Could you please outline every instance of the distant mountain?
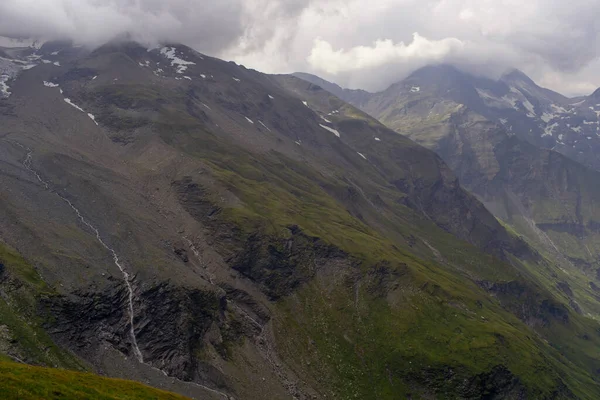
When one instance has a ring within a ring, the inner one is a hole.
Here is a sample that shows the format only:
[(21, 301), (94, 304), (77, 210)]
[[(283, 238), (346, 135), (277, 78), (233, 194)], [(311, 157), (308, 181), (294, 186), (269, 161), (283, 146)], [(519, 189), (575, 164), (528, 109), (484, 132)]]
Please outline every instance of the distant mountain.
[(540, 87), (522, 72), (514, 70), (504, 75), (497, 81), (468, 74), (448, 65), (423, 67), (404, 80), (379, 93), (371, 94), (362, 91), (360, 98), (354, 95), (356, 91), (332, 87), (309, 75), (297, 75), (304, 79), (322, 86), (332, 93), (382, 120), (389, 126), (395, 129), (399, 110), (409, 109), (415, 103), (422, 107), (422, 100), (428, 98), (429, 102), (423, 111), (443, 115), (452, 109), (452, 103), (463, 105), (492, 121), (502, 124), (508, 132), (539, 147), (554, 150), (585, 165), (600, 170), (600, 104), (598, 91), (591, 95), (570, 99), (558, 93)]
[(345, 101), (355, 105), (361, 104), (369, 99), (371, 95), (369, 92), (362, 90), (358, 90), (344, 89), (337, 84), (331, 83), (314, 75), (303, 73), (294, 73), (292, 75), (303, 80), (308, 81), (317, 85)]
[[(596, 290), (600, 282), (600, 215), (597, 211), (600, 206), (600, 173), (572, 160), (590, 160), (599, 156), (594, 150), (597, 136), (582, 141), (582, 137), (598, 127), (579, 116), (585, 113), (591, 120), (590, 109), (594, 95), (579, 100), (572, 106), (573, 100), (538, 86), (522, 72), (515, 70), (505, 75), (498, 81), (472, 76), (450, 66), (442, 65), (420, 69), (404, 80), (379, 93), (372, 94), (367, 102), (360, 104), (363, 109), (396, 131), (437, 152), (458, 175), (462, 185), (478, 196), (495, 215), (542, 252), (562, 265), (559, 270), (542, 272), (553, 287), (561, 289), (566, 281), (572, 287), (568, 292), (574, 308), (589, 313), (600, 315), (600, 298)], [(588, 146), (585, 153), (573, 153), (570, 146), (557, 146), (569, 138), (577, 149), (582, 142)], [(580, 125), (573, 125), (579, 117)]]
[[(589, 278), (589, 289), (582, 288), (575, 268), (567, 267), (550, 252), (490, 213), (483, 203), (461, 186), (454, 172), (440, 156), (316, 85), (288, 75), (266, 75), (200, 53), (176, 43), (150, 49), (129, 41), (113, 41), (93, 50), (58, 42), (12, 51), (6, 62), (17, 70), (5, 81), (9, 92), (0, 105), (0, 354), (17, 362), (78, 369), (135, 380), (199, 399), (461, 398), (599, 399), (596, 370), (600, 369), (600, 327), (594, 318), (596, 278)], [(415, 76), (404, 84), (409, 97), (419, 92), (423, 102), (410, 100), (394, 115), (393, 97), (353, 92), (371, 106), (380, 105), (399, 124), (425, 129), (423, 115), (433, 115), (428, 124), (439, 129), (440, 138), (466, 107), (457, 101), (485, 103), (457, 71), (449, 82), (430, 69), (431, 85)], [(492, 168), (477, 167), (497, 157), (485, 146), (473, 156), (474, 181), (484, 186)], [(538, 169), (571, 194), (571, 185), (543, 165)], [(508, 147), (515, 138), (487, 119), (499, 133), (497, 140)], [(581, 207), (585, 229), (594, 226), (586, 208)], [(453, 124), (467, 124), (478, 115), (468, 114)], [(579, 165), (564, 164), (579, 177)], [(559, 223), (546, 231), (569, 230)]]

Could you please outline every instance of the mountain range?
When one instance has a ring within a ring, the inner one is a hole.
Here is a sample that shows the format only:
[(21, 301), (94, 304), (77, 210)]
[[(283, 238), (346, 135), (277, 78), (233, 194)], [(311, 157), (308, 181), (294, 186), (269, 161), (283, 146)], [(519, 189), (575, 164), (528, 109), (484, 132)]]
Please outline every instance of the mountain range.
[[(371, 94), (363, 91), (345, 90), (306, 74), (297, 74), (302, 78), (322, 85), (375, 117), (396, 131), (431, 149), (441, 156), (458, 176), (462, 185), (479, 198), (504, 225), (522, 237), (532, 246), (562, 265), (558, 270), (544, 274), (559, 288), (569, 283), (573, 308), (587, 314), (597, 315), (598, 310), (595, 279), (598, 275), (600, 247), (597, 206), (600, 200), (600, 192), (597, 183), (600, 177), (595, 160), (596, 122), (592, 123), (589, 107), (596, 95), (570, 99), (537, 85), (519, 70), (507, 73), (497, 82), (468, 74), (448, 65), (426, 67), (380, 93)], [(583, 310), (577, 302), (588, 304)], [(567, 109), (566, 115), (559, 107)], [(552, 116), (551, 109), (557, 110)]]
[[(447, 66), (425, 68), (380, 94), (345, 90), (309, 76), (268, 75), (208, 56), (176, 43), (150, 49), (133, 42), (113, 41), (93, 50), (53, 41), (39, 47), (0, 48), (0, 187), (0, 353), (7, 371), (24, 371), (0, 386), (0, 393), (26, 393), (39, 398), (61, 398), (53, 382), (80, 378), (79, 371), (132, 380), (197, 399), (454, 398), (479, 399), (598, 399), (600, 285), (596, 249), (598, 230), (595, 158), (591, 152), (549, 150), (549, 137), (569, 144), (573, 135), (587, 135), (593, 127), (588, 97), (577, 106), (512, 72), (499, 82), (473, 77)], [(125, 398), (172, 395), (133, 383), (86, 375), (82, 390), (104, 399), (120, 384)], [(556, 122), (550, 135), (535, 137)], [(15, 363), (67, 369), (38, 369)], [(550, 120), (544, 113), (562, 106)], [(34, 374), (49, 378), (35, 382)]]

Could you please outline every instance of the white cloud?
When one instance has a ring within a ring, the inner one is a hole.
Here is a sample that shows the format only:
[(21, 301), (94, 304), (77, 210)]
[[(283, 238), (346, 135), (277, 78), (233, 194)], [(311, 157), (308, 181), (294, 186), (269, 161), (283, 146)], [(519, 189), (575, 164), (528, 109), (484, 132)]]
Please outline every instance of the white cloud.
[(433, 41), (414, 33), (412, 42), (407, 45), (403, 42), (395, 43), (391, 40), (378, 40), (371, 46), (357, 46), (347, 50), (341, 49), (335, 51), (330, 43), (321, 39), (315, 39), (314, 46), (308, 58), (309, 65), (314, 68), (334, 75), (343, 71), (354, 71), (372, 68), (391, 63), (418, 61), (422, 63), (438, 62), (452, 54), (460, 51), (464, 47), (464, 43), (455, 38), (447, 38), (437, 41)]

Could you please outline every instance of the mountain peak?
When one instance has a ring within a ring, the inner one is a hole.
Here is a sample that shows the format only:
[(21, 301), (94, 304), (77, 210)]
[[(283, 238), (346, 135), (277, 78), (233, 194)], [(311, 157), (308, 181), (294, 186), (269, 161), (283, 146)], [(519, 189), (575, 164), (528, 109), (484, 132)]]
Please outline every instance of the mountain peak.
[(596, 89), (590, 96), (592, 98), (596, 99), (600, 99), (600, 88)]
[(426, 78), (437, 77), (441, 76), (448, 77), (454, 76), (456, 77), (465, 75), (460, 70), (453, 66), (448, 64), (431, 64), (423, 67), (413, 72), (408, 78)]
[(519, 82), (517, 81), (523, 82), (530, 85), (536, 85), (534, 81), (530, 78), (523, 72), (520, 70), (515, 68), (508, 71), (504, 74), (502, 76), (499, 80), (506, 82)]

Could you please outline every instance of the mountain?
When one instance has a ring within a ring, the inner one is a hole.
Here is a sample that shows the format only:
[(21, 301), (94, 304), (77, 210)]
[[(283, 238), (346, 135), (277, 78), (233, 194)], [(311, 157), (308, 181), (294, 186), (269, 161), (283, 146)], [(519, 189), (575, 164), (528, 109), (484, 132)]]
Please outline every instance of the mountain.
[[(546, 149), (533, 132), (531, 125), (541, 110), (567, 104), (570, 100), (554, 92), (541, 88), (520, 71), (512, 71), (496, 82), (467, 74), (450, 66), (430, 66), (417, 71), (405, 80), (380, 93), (373, 94), (361, 107), (398, 132), (435, 151), (440, 155), (457, 174), (462, 184), (480, 199), (494, 215), (523, 237), (533, 246), (560, 264), (558, 269), (534, 272), (543, 275), (549, 287), (566, 292), (574, 308), (580, 312), (597, 315), (600, 310), (596, 293), (600, 256), (597, 206), (600, 202), (600, 191), (596, 190), (600, 176), (598, 172), (574, 161), (558, 152), (560, 148)], [(509, 109), (500, 103), (511, 98), (517, 109)]]
[(413, 398), (593, 398), (600, 396), (596, 373), (600, 366), (598, 322), (580, 313), (565, 284), (560, 292), (534, 271), (556, 271), (562, 266), (499, 222), (477, 198), (463, 189), (454, 173), (439, 156), (315, 85), (287, 75), (265, 75), (173, 43), (151, 50), (132, 42), (112, 42), (93, 50), (49, 42), (39, 49), (15, 50), (8, 61), (19, 70), (6, 80), (10, 95), (0, 101), (0, 183), (3, 189), (0, 199), (0, 352), (18, 362), (82, 370), (139, 381), (191, 397), (204, 399)]
[(474, 76), (447, 65), (435, 65), (422, 68), (404, 80), (379, 93), (371, 94), (362, 91), (358, 97), (355, 90), (333, 88), (323, 83), (321, 79), (307, 74), (297, 76), (323, 87), (332, 93), (382, 120), (389, 126), (397, 130), (405, 126), (397, 110), (410, 109), (414, 103), (421, 107), (426, 102), (422, 110), (409, 110), (419, 114), (431, 112), (441, 117), (453, 111), (453, 106), (462, 105), (494, 122), (503, 125), (508, 132), (541, 148), (551, 149), (594, 169), (600, 170), (600, 105), (598, 91), (591, 95), (570, 99), (560, 94), (539, 86), (521, 71), (513, 70), (505, 74), (498, 80)]
[(363, 90), (344, 89), (338, 85), (327, 81), (317, 76), (310, 74), (297, 72), (292, 75), (303, 80), (308, 81), (323, 88), (324, 89), (329, 92), (351, 104), (361, 104), (369, 99), (371, 94)]

